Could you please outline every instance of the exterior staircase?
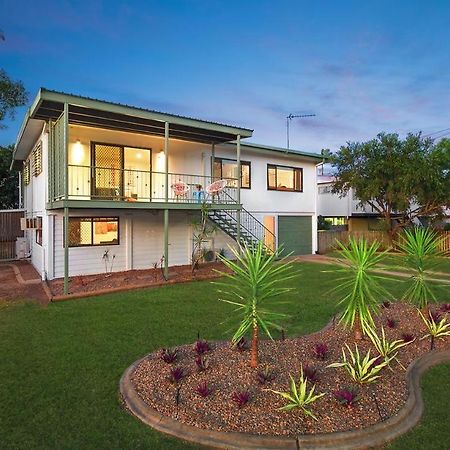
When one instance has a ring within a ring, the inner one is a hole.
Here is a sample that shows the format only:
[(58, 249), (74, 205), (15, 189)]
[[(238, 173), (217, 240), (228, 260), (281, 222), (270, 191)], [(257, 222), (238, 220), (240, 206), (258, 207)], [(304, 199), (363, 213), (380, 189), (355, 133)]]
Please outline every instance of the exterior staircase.
[[(256, 247), (259, 241), (263, 241), (266, 251), (273, 252), (275, 248), (271, 248), (265, 243), (270, 242), (275, 243), (275, 235), (268, 229), (254, 216), (249, 212), (242, 208), (240, 211), (240, 221), (241, 225), (240, 230), (240, 244), (250, 247)], [(238, 227), (237, 222), (237, 215), (238, 211), (234, 210), (217, 210), (213, 209), (208, 211), (208, 216), (209, 220), (219, 227), (224, 232), (237, 242)]]

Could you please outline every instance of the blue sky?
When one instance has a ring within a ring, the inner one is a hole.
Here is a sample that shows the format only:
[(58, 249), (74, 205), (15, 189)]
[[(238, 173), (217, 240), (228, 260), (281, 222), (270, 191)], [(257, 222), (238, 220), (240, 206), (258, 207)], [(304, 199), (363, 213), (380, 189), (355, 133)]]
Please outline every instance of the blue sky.
[[(13, 78), (23, 80), (32, 100), (40, 86), (73, 93), (253, 128), (255, 142), (282, 146), (286, 144), (286, 116), (290, 113), (316, 113), (317, 117), (293, 120), (291, 128), (291, 147), (313, 151), (328, 148), (335, 150), (348, 141), (369, 139), (382, 130), (403, 133), (421, 131), (427, 134), (450, 127), (450, 2), (446, 1), (276, 1), (95, 1), (0, 1), (0, 26), (7, 40), (0, 43), (0, 64)], [(24, 112), (22, 108), (6, 130), (0, 130), (0, 145), (14, 142)]]

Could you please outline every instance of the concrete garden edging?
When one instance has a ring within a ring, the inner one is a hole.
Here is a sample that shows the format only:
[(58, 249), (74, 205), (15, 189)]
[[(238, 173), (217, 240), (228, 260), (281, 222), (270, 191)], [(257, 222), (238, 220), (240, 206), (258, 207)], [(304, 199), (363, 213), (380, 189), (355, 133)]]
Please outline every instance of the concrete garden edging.
[(423, 401), (420, 386), (420, 380), (425, 371), (433, 366), (450, 361), (450, 350), (434, 350), (418, 358), (409, 365), (406, 374), (409, 395), (405, 403), (398, 413), (384, 421), (364, 429), (333, 433), (306, 435), (301, 435), (296, 438), (292, 437), (258, 435), (234, 432), (222, 432), (211, 430), (206, 430), (182, 423), (163, 415), (145, 403), (135, 391), (131, 381), (131, 377), (135, 369), (145, 357), (133, 363), (124, 373), (120, 381), (120, 392), (124, 402), (129, 411), (143, 422), (160, 432), (179, 439), (211, 448), (236, 450), (241, 449), (258, 449), (263, 450), (278, 449), (295, 450), (300, 449), (367, 449), (379, 447), (397, 438), (413, 428), (420, 421), (423, 411)]

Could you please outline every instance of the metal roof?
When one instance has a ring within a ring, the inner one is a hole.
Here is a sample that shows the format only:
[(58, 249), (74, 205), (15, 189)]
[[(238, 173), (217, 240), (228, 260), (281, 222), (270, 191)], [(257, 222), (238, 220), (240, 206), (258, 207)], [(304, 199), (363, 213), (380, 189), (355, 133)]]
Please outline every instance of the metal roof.
[(253, 130), (245, 128), (173, 114), (82, 96), (41, 88), (26, 115), (16, 143), (15, 156), (22, 155), (28, 151), (28, 141), (27, 136), (36, 133), (30, 133), (30, 125), (38, 123), (40, 127), (44, 122), (58, 119), (64, 110), (64, 104), (67, 103), (69, 108), (69, 123), (128, 132), (164, 136), (165, 123), (169, 122), (169, 134), (171, 138), (210, 144), (228, 142), (236, 139), (239, 134), (243, 138), (251, 137)]
[[(260, 150), (265, 151), (282, 153), (285, 155), (294, 156), (298, 156), (322, 161), (324, 158), (321, 154), (293, 149), (287, 149), (287, 148), (271, 146), (254, 143), (246, 142), (241, 142), (241, 148), (250, 148), (256, 150)], [(233, 145), (237, 144), (234, 141), (232, 144)]]

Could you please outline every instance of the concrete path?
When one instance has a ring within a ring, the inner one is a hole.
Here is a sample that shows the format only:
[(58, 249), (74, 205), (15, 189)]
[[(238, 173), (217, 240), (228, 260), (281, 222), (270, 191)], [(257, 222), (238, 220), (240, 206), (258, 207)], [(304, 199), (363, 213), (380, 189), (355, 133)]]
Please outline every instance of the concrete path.
[(0, 262), (0, 301), (11, 302), (27, 299), (31, 299), (41, 304), (46, 305), (49, 301), (51, 296), (47, 286), (41, 280), (39, 275), (31, 264), (27, 261), (15, 261), (13, 262)]

